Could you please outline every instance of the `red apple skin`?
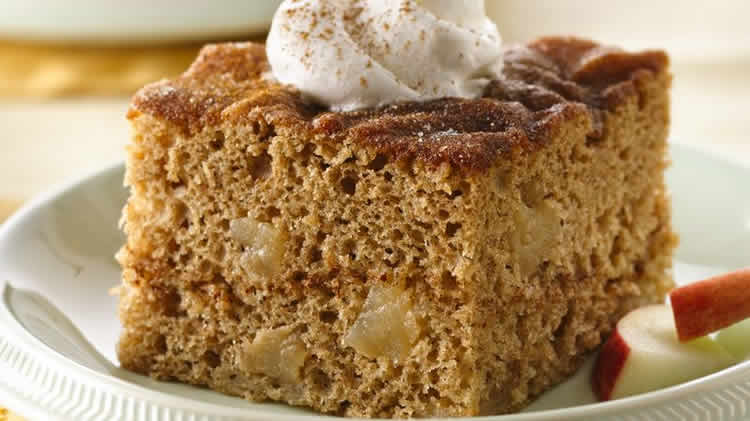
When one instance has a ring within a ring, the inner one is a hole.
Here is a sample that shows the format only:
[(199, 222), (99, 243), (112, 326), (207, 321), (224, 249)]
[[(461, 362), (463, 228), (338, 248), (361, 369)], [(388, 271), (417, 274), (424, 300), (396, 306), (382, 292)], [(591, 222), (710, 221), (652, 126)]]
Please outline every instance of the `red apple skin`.
[(592, 384), (594, 392), (600, 401), (605, 401), (610, 400), (613, 390), (626, 362), (631, 350), (629, 346), (616, 329), (600, 351), (593, 371), (592, 380)]
[(750, 268), (711, 278), (675, 289), (670, 294), (670, 298), (679, 340), (685, 342), (698, 338), (727, 327), (750, 317)]

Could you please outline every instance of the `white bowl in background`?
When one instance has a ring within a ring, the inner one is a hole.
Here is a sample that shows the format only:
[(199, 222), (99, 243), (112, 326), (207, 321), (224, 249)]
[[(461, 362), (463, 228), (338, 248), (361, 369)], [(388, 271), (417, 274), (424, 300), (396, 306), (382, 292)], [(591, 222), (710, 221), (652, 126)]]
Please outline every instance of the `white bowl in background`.
[(135, 44), (192, 41), (223, 38), (244, 37), (266, 31), (281, 0), (138, 0), (120, 1), (86, 0), (0, 0), (0, 38), (50, 42), (71, 42), (91, 44)]
[[(750, 11), (750, 2), (743, 0), (721, 0), (710, 2), (699, 0), (634, 0), (626, 2), (586, 0), (486, 0), (488, 12), (497, 22), (505, 39), (515, 42), (524, 41), (543, 35), (568, 34), (591, 38), (635, 49), (659, 47), (667, 49), (678, 60), (750, 57), (750, 27), (745, 23)], [(0, 0), (0, 38), (24, 40), (110, 44), (123, 44), (186, 41), (195, 41), (217, 38), (245, 37), (266, 31), (280, 0), (131, 0), (126, 2), (94, 0)]]

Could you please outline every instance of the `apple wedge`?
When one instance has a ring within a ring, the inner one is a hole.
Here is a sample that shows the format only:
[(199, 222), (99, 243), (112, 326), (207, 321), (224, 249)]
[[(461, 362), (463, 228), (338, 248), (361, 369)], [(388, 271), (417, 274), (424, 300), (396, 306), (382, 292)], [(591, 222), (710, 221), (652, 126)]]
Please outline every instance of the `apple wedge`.
[(685, 343), (678, 340), (671, 308), (665, 305), (655, 305), (634, 310), (619, 321), (614, 332), (600, 352), (593, 372), (592, 383), (595, 394), (601, 400), (611, 400), (648, 392), (675, 385), (713, 373), (734, 364), (735, 360), (724, 348), (708, 337)]
[(729, 326), (750, 317), (750, 268), (711, 278), (675, 289), (669, 294), (677, 330), (680, 341), (687, 341), (704, 336)]
[(722, 346), (739, 361), (750, 358), (750, 319), (748, 319), (733, 325), (720, 331), (716, 337), (716, 342)]

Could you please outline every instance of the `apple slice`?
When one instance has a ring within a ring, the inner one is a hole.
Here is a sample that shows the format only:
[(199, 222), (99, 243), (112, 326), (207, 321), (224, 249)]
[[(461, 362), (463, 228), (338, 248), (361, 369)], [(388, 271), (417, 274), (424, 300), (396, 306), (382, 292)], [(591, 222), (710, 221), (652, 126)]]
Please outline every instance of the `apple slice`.
[(716, 341), (738, 360), (744, 360), (750, 358), (750, 319), (748, 319), (733, 325), (720, 331), (716, 337)]
[(750, 317), (750, 268), (711, 278), (675, 289), (669, 294), (677, 330), (680, 341), (686, 341), (707, 335)]
[(619, 321), (614, 332), (602, 349), (600, 353), (593, 372), (592, 383), (595, 393), (600, 400), (618, 399), (624, 397), (656, 390), (689, 381), (720, 370), (727, 367), (735, 362), (731, 355), (712, 339), (707, 337), (686, 343), (682, 343), (678, 340), (671, 308), (665, 305), (655, 305), (634, 310)]

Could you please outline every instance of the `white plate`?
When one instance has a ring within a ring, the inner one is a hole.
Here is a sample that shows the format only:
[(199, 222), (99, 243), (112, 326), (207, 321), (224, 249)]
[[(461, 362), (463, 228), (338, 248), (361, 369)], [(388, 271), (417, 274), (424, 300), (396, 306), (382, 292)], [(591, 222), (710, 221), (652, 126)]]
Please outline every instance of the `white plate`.
[[(126, 194), (122, 186), (122, 166), (117, 166), (99, 172), (38, 199), (9, 220), (0, 231), (0, 276), (13, 284), (0, 288), (0, 401), (32, 419), (76, 421), (101, 420), (314, 420), (331, 419), (302, 410), (274, 404), (253, 404), (206, 390), (177, 384), (161, 383), (118, 369), (114, 349), (119, 327), (115, 311), (116, 300), (106, 294), (108, 289), (118, 283), (119, 269), (112, 256), (123, 240), (116, 226)], [(750, 245), (750, 169), (675, 144), (672, 151), (674, 163), (668, 178), (674, 196), (675, 224), (683, 238), (679, 251), (676, 276), (681, 283), (747, 265)], [(522, 415), (486, 418), (490, 420), (581, 420), (743, 419), (749, 415), (747, 403), (750, 399), (750, 361), (694, 382), (632, 398), (596, 405), (589, 387), (590, 363), (572, 379), (546, 394)]]
[(0, 0), (0, 38), (54, 42), (115, 43), (120, 44), (201, 40), (237, 36), (243, 37), (265, 31), (268, 27), (280, 0), (140, 0), (118, 1), (90, 0)]

